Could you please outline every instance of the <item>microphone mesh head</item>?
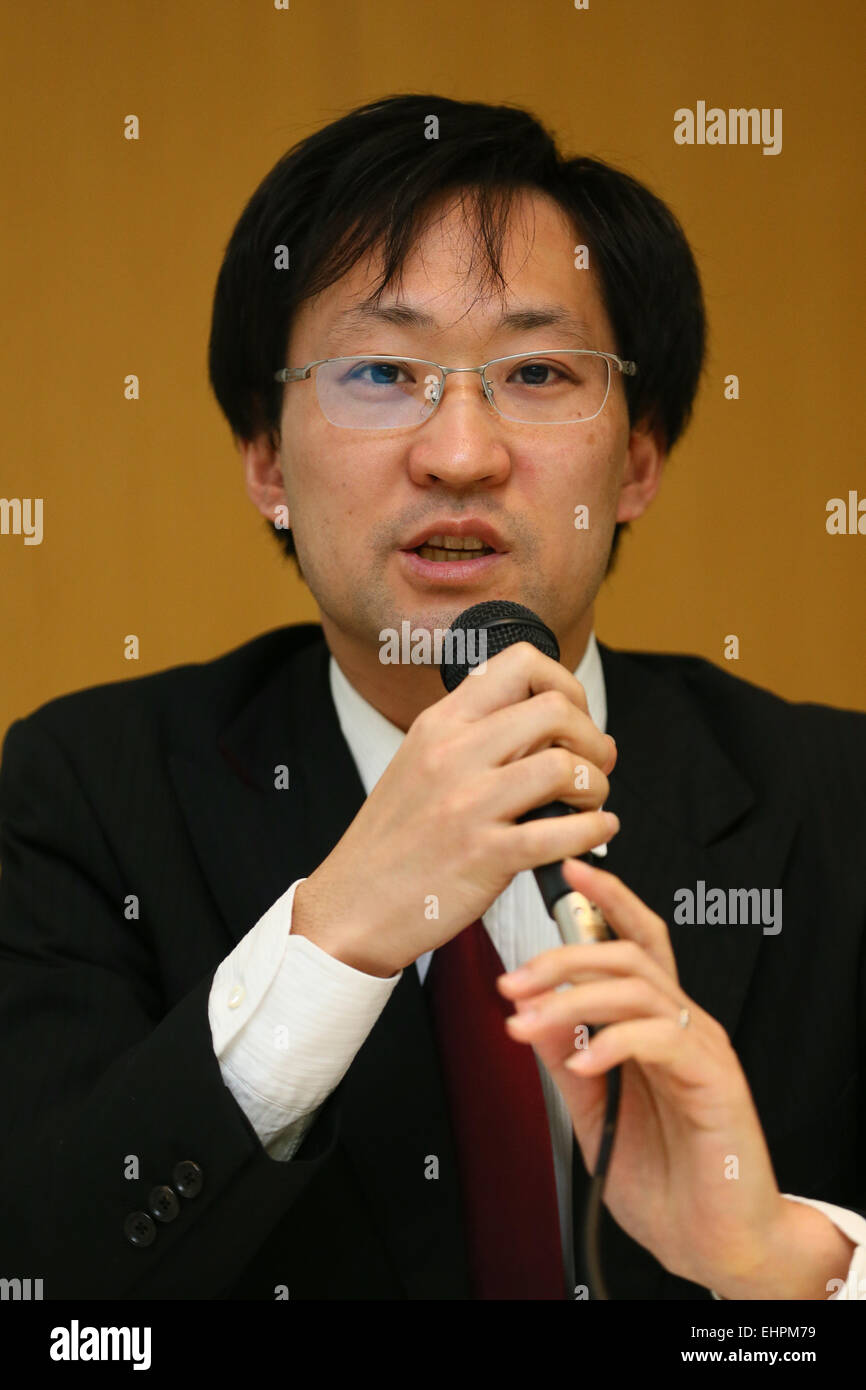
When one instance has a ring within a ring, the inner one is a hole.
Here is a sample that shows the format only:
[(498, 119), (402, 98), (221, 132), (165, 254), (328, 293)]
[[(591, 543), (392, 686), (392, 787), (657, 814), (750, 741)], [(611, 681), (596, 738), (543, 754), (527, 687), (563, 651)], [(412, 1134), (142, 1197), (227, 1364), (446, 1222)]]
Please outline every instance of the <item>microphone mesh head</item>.
[[(558, 661), (560, 656), (559, 646), (554, 633), (531, 609), (513, 602), (502, 600), (491, 600), (474, 605), (463, 611), (452, 623), (449, 631), (475, 632), (473, 643), (466, 643), (466, 650), (477, 652), (484, 649), (479, 647), (479, 633), (485, 633), (486, 653), (488, 659), (507, 647), (522, 641), (530, 642), (544, 654)], [(468, 662), (443, 659), (439, 670), (446, 690), (450, 693), (463, 681), (472, 668)]]

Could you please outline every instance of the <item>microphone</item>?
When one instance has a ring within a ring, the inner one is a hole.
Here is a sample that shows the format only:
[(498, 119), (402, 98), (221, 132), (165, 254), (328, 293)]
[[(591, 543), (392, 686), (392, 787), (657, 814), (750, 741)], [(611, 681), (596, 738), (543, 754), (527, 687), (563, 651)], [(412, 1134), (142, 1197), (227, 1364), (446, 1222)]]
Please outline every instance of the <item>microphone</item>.
[[(493, 600), (476, 604), (465, 610), (452, 622), (449, 633), (463, 632), (464, 638), (462, 645), (446, 638), (440, 672), (446, 690), (450, 693), (463, 681), (473, 668), (468, 662), (455, 659), (455, 647), (476, 652), (486, 650), (487, 659), (516, 642), (528, 641), (544, 654), (559, 661), (560, 649), (554, 633), (531, 609), (511, 601)], [(571, 887), (563, 875), (561, 860), (534, 868), (533, 872), (548, 913), (556, 923), (564, 944), (585, 944), (609, 939), (612, 934), (600, 910), (581, 893)], [(575, 808), (562, 801), (554, 801), (518, 816), (519, 822), (579, 813)], [(470, 632), (475, 634), (472, 646), (465, 638)], [(485, 645), (479, 646), (482, 631)], [(588, 856), (578, 856), (588, 862)]]

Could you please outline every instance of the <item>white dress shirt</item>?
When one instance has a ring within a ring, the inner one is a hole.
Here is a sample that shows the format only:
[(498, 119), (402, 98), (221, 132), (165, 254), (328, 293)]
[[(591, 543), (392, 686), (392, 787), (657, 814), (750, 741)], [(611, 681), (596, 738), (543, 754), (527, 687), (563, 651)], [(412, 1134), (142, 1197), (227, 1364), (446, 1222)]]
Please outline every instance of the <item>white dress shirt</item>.
[[(342, 1079), (385, 1006), (402, 973), (385, 980), (356, 970), (319, 948), (307, 938), (291, 935), (292, 903), (300, 878), (270, 907), (216, 970), (209, 997), (209, 1023), (223, 1079), (272, 1158), (286, 1162), (293, 1157), (321, 1106)], [(555, 924), (548, 915), (531, 870), (519, 872), (481, 918), (508, 972), (562, 942)], [(367, 796), (402, 744), (405, 734), (365, 700), (349, 682), (332, 656), (329, 669), (331, 690), (341, 729), (355, 762)], [(538, 1064), (551, 1133), (563, 1253), (568, 1289), (574, 1285), (571, 1176), (572, 1124), (564, 1100), (542, 1063)], [(832, 1299), (866, 1298), (866, 1217), (824, 1202), (782, 1194), (821, 1210), (856, 1246), (844, 1287)], [(606, 733), (607, 711), (603, 668), (593, 633), (575, 675), (585, 689), (590, 718)], [(427, 952), (414, 962), (423, 983), (433, 952)]]

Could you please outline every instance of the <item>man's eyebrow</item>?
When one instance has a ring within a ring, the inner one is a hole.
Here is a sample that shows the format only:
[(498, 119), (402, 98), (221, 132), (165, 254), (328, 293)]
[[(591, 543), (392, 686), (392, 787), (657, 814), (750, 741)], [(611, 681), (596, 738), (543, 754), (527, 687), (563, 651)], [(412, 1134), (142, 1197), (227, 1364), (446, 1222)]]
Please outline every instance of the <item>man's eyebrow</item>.
[[(395, 303), (389, 305), (361, 304), (340, 314), (334, 322), (328, 336), (331, 341), (342, 339), (359, 326), (388, 325), (430, 331), (437, 330), (437, 321), (425, 311), (403, 304)], [(529, 331), (549, 327), (588, 346), (592, 336), (587, 322), (563, 306), (551, 304), (513, 308), (504, 314), (496, 326), (496, 331)]]

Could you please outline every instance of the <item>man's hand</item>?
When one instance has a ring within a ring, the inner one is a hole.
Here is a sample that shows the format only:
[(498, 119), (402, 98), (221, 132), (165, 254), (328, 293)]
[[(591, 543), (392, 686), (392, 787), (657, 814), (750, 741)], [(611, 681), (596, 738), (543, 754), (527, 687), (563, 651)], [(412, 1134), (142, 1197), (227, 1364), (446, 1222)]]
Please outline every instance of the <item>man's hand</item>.
[[(595, 1167), (605, 1109), (607, 1070), (622, 1063), (619, 1115), (604, 1193), (605, 1204), (621, 1228), (656, 1256), (669, 1271), (729, 1298), (827, 1298), (826, 1281), (846, 1274), (854, 1246), (821, 1212), (787, 1201), (780, 1193), (748, 1083), (724, 1028), (681, 990), (666, 924), (614, 875), (569, 858), (563, 870), (569, 883), (600, 907), (617, 940), (605, 943), (565, 946), (542, 953), (521, 970), (499, 977), (499, 989), (519, 1010), (506, 1023), (514, 1039), (532, 1043), (565, 1099), (588, 1172)], [(605, 1025), (590, 1041), (585, 1025)]]
[[(616, 817), (600, 811), (610, 791), (607, 776), (617, 760), (614, 740), (599, 731), (589, 716), (585, 692), (570, 671), (523, 641), (506, 648), (415, 719), (399, 749), (332, 853), (295, 891), (292, 930), (357, 969), (386, 978), (447, 941), (482, 915), (520, 871), (587, 851), (611, 839), (620, 826)], [(578, 814), (516, 824), (523, 813), (557, 799), (570, 804)]]

